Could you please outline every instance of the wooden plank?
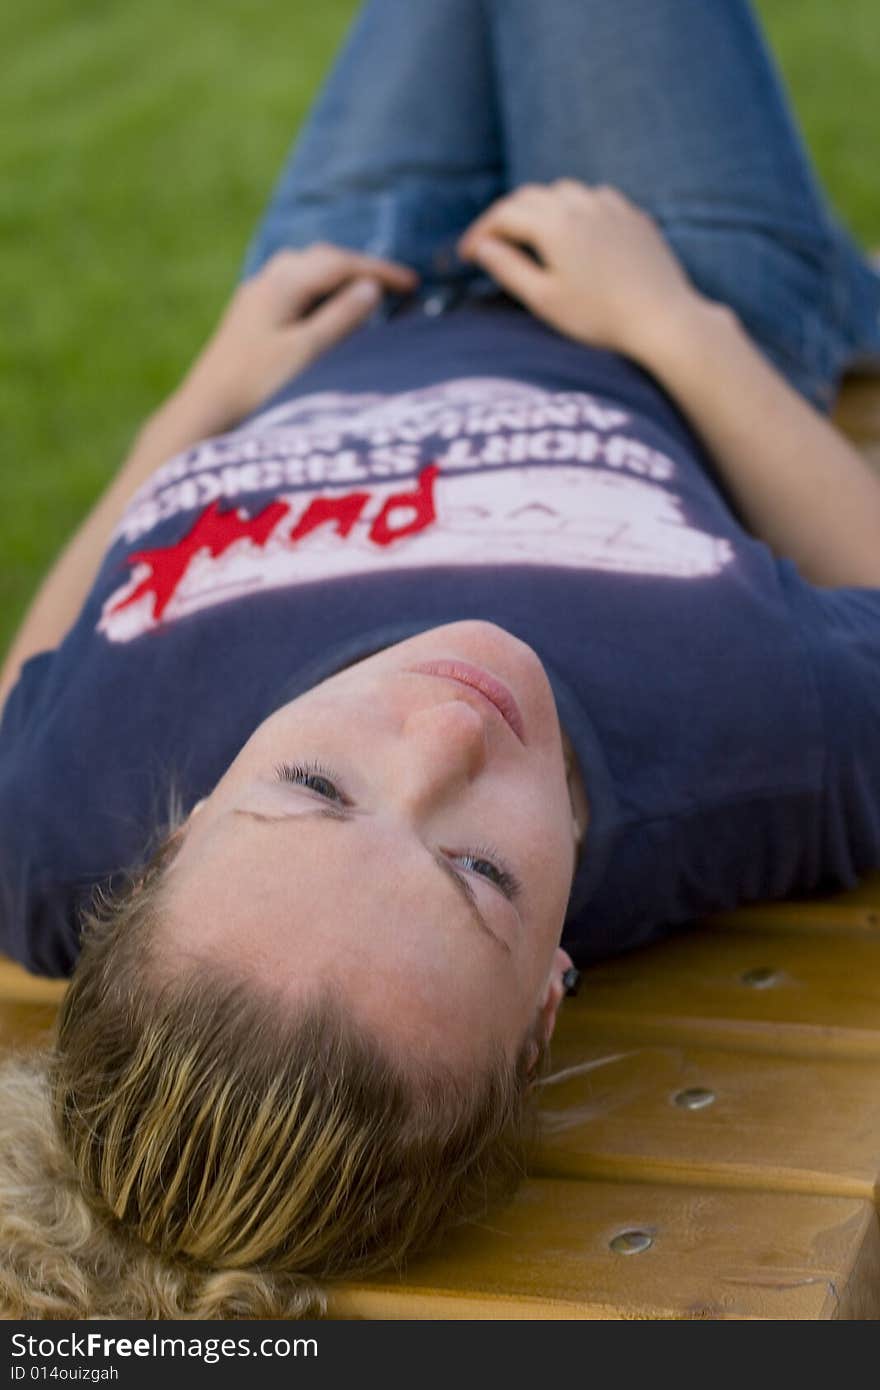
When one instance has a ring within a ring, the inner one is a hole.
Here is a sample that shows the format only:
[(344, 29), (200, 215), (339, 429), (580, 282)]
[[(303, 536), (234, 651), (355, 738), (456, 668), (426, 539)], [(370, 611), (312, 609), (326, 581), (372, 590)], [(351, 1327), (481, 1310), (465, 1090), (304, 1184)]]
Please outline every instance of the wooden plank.
[(57, 1007), (66, 987), (66, 981), (49, 980), (31, 975), (6, 957), (0, 956), (0, 1047), (5, 1048), (19, 1044), (48, 1041), (57, 1011)]
[(880, 1179), (880, 1061), (770, 1056), (758, 1053), (721, 1052), (677, 1042), (634, 1045), (624, 1029), (598, 1029), (584, 1010), (562, 1023), (553, 1051), (554, 1070), (541, 1087), (542, 1142), (531, 1159), (530, 1170), (541, 1175), (756, 1188), (856, 1196), (872, 1201)]
[[(342, 1318), (577, 1319), (830, 1319), (842, 1317), (880, 1318), (880, 1232), (872, 1205), (855, 1199), (611, 1183), (532, 1180), (525, 1184), (511, 1206), (480, 1225), (454, 1232), (436, 1252), (412, 1263), (404, 1279), (383, 1278), (337, 1286), (330, 1295), (330, 1314)], [(610, 1241), (633, 1229), (647, 1233), (652, 1243), (643, 1253), (615, 1254)]]
[(0, 1048), (6, 1049), (21, 1044), (48, 1041), (56, 1013), (56, 1006), (43, 1004), (21, 1004), (0, 999)]
[(701, 925), (714, 929), (736, 929), (757, 928), (810, 931), (880, 931), (880, 873), (872, 873), (854, 890), (836, 895), (820, 898), (754, 904), (706, 917)]
[(60, 1002), (67, 986), (67, 980), (55, 980), (30, 974), (15, 962), (0, 954), (0, 1001), (9, 1000), (21, 1003), (28, 1002), (54, 1004)]
[(770, 1052), (780, 1055), (880, 1057), (880, 936), (852, 934), (843, 939), (815, 933), (788, 933), (756, 928), (752, 930), (707, 931), (699, 929), (591, 968), (585, 974), (580, 997), (565, 1006), (584, 1009), (598, 1025), (622, 1029), (633, 1041), (683, 1039), (709, 1046)]

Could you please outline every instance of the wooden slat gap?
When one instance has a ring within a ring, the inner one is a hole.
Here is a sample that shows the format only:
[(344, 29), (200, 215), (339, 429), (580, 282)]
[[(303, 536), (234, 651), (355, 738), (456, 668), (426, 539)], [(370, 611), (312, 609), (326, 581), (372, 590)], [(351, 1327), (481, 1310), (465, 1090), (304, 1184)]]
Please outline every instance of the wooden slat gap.
[(598, 1155), (579, 1154), (568, 1164), (556, 1154), (542, 1156), (539, 1150), (530, 1162), (529, 1175), (539, 1179), (627, 1184), (644, 1183), (661, 1186), (699, 1188), (708, 1192), (757, 1191), (854, 1198), (871, 1202), (878, 1208), (878, 1184), (840, 1175), (788, 1170), (784, 1177), (767, 1169), (719, 1163), (713, 1165), (690, 1162), (679, 1167), (671, 1161), (641, 1156), (604, 1158)]
[(814, 1058), (833, 1057), (855, 1060), (880, 1059), (880, 1030), (856, 1029), (825, 1025), (787, 1023), (762, 1020), (743, 1020), (704, 1016), (683, 1017), (660, 1013), (653, 1015), (641, 1012), (636, 1019), (625, 1007), (619, 1010), (598, 1007), (591, 1009), (591, 1019), (600, 1030), (613, 1029), (633, 1045), (641, 1041), (655, 1043), (662, 1040), (671, 1046), (677, 1043), (690, 1043), (721, 1051), (743, 1051), (790, 1057)]

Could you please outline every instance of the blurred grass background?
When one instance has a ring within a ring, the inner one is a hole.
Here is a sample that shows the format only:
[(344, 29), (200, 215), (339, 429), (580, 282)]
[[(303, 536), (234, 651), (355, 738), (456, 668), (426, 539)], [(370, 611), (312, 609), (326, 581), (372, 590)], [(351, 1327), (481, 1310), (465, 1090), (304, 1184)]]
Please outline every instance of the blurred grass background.
[[(0, 108), (4, 138), (0, 151), (0, 471), (5, 506), (0, 517), (0, 655), (5, 650), (43, 573), (119, 464), (139, 423), (173, 387), (209, 333), (237, 278), (243, 250), (293, 137), (355, 9), (355, 0), (168, 0), (33, 0), (0, 10), (0, 49), (6, 54)], [(878, 172), (877, 74), (880, 69), (880, 11), (872, 0), (757, 0), (820, 174), (843, 217), (864, 245), (880, 246), (880, 176)]]

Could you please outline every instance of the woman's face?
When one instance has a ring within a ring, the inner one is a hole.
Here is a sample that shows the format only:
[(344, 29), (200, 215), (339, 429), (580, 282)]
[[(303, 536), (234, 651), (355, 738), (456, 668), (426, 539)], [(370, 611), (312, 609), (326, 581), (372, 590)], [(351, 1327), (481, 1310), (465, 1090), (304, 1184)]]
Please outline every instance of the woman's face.
[[(495, 1044), (513, 1058), (532, 1022), (549, 1038), (570, 959), (558, 946), (576, 858), (559, 722), (551, 686), (540, 660), (529, 646), (494, 624), (473, 620), (436, 627), (347, 667), (278, 710), (258, 727), (210, 795), (190, 817), (168, 881), (175, 957), (232, 963), (296, 1001), (325, 985), (344, 998), (346, 1008), (399, 1055), (465, 1066)], [(412, 669), (423, 663), (457, 660), (481, 668), (508, 687), (521, 717), (505, 716), (485, 694), (450, 675)]]

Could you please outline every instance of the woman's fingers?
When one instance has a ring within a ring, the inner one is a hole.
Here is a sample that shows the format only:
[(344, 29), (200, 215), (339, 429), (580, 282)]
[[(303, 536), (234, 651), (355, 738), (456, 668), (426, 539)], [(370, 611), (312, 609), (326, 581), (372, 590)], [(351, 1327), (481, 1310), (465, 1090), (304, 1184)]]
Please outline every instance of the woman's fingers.
[(258, 273), (238, 286), (214, 333), (187, 375), (187, 389), (202, 399), (223, 400), (225, 417), (236, 421), (256, 407), (323, 351), (343, 338), (367, 318), (386, 289), (405, 293), (415, 287), (420, 277), (406, 265), (325, 243), (316, 243), (302, 251), (284, 250), (272, 257)]
[(291, 354), (295, 360), (301, 351), (300, 365), (306, 365), (345, 337), (367, 319), (381, 298), (382, 286), (376, 278), (359, 277), (339, 289), (306, 317), (290, 327)]
[[(459, 241), (458, 250), (462, 258), (477, 261), (505, 289), (532, 309), (536, 309), (548, 289), (553, 260), (552, 240), (557, 218), (556, 201), (548, 189), (527, 185), (497, 202), (478, 218)], [(532, 247), (544, 263), (540, 265), (525, 247)]]
[(547, 271), (538, 265), (525, 251), (494, 235), (482, 235), (471, 247), (471, 258), (478, 262), (505, 290), (533, 310), (539, 306), (546, 291), (548, 279)]
[(310, 278), (313, 277), (321, 292), (328, 292), (348, 278), (360, 275), (374, 277), (387, 288), (403, 292), (414, 287), (419, 277), (413, 269), (401, 263), (325, 243), (316, 243), (302, 253), (304, 266)]
[(506, 237), (510, 240), (536, 243), (547, 224), (548, 215), (552, 214), (552, 197), (549, 190), (536, 185), (524, 185), (513, 193), (503, 197), (478, 216), (459, 240), (457, 247), (459, 255), (466, 259), (470, 258), (474, 245), (488, 233)]
[(281, 251), (267, 263), (263, 273), (281, 320), (304, 313), (316, 300), (332, 293), (345, 283), (358, 277), (369, 277), (386, 289), (404, 293), (413, 289), (418, 281), (417, 272), (402, 264), (325, 243), (316, 243), (303, 251)]

